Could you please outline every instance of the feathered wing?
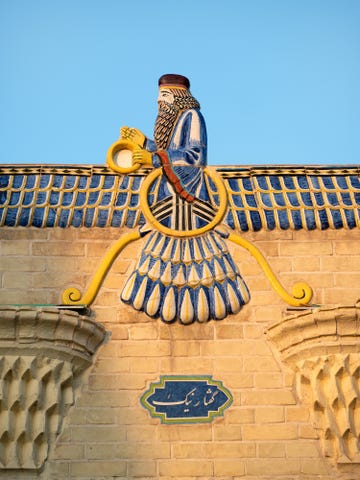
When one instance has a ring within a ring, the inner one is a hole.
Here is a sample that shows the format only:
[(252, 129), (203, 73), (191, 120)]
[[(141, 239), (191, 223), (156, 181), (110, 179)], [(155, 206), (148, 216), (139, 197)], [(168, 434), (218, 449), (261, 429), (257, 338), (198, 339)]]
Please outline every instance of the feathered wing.
[(104, 167), (81, 166), (77, 167), (59, 166), (50, 167), (40, 166), (2, 166), (0, 170), (0, 226), (49, 227), (127, 227), (132, 228), (145, 223), (140, 207), (139, 197), (140, 187), (147, 173), (143, 168), (138, 175), (121, 176)]
[[(0, 226), (72, 227), (127, 227), (132, 228), (145, 223), (140, 207), (139, 197), (140, 187), (149, 170), (143, 169), (132, 175), (120, 176), (105, 167), (81, 166), (0, 166)], [(360, 224), (360, 168), (356, 166), (342, 167), (315, 167), (239, 168), (216, 168), (226, 184), (229, 207), (223, 222), (236, 231), (251, 231), (281, 229), (295, 229), (358, 228)], [(208, 185), (216, 206), (217, 202), (215, 187), (210, 181)]]
[(229, 208), (224, 221), (230, 228), (240, 231), (257, 231), (262, 229), (271, 230), (275, 229), (292, 230), (304, 229), (308, 230), (319, 229), (360, 228), (360, 170), (356, 165), (348, 167), (315, 167), (241, 168), (218, 168), (217, 172), (223, 177), (228, 194)]

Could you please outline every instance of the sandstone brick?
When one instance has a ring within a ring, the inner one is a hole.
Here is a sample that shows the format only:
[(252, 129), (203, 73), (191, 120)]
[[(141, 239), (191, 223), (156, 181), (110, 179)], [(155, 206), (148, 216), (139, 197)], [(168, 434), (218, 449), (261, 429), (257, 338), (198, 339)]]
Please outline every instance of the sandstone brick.
[(92, 242), (90, 243), (82, 243), (86, 248), (86, 256), (89, 258), (93, 257), (97, 257), (99, 260), (103, 258), (106, 254), (113, 242), (109, 240), (103, 240), (103, 242), (99, 243)]
[(281, 256), (287, 256), (296, 257), (310, 255), (314, 256), (323, 255), (331, 255), (333, 252), (333, 246), (331, 242), (317, 241), (306, 242), (296, 241), (291, 242), (281, 242), (279, 251)]
[(201, 343), (201, 352), (203, 355), (222, 356), (230, 356), (234, 357), (244, 355), (255, 355), (259, 357), (271, 354), (270, 349), (268, 345), (265, 341), (247, 340), (226, 340), (222, 341), (210, 341)]
[(85, 256), (85, 246), (80, 243), (68, 242), (70, 243), (62, 242), (50, 242), (34, 241), (32, 244), (32, 255), (37, 256), (59, 256), (63, 257), (65, 251), (67, 256)]
[[(70, 464), (68, 463), (53, 462), (48, 465), (48, 469), (45, 471), (47, 476), (47, 480), (64, 480), (69, 478)], [(10, 477), (8, 477), (8, 480), (10, 480)]]
[(286, 421), (291, 422), (296, 422), (301, 423), (308, 422), (309, 420), (310, 413), (308, 408), (306, 407), (295, 406), (293, 407), (286, 407), (285, 409)]
[(57, 272), (56, 276), (53, 272), (41, 273), (33, 272), (33, 283), (35, 287), (40, 288), (55, 288), (60, 290), (60, 292), (70, 285), (72, 286), (76, 286), (85, 293), (86, 289), (86, 286), (88, 282), (86, 277), (80, 273), (74, 273), (72, 274), (67, 271), (63, 272)]
[(104, 460), (118, 458), (128, 458), (127, 456), (122, 457), (120, 447), (121, 443), (103, 443), (100, 442), (96, 443), (91, 443), (87, 444), (86, 449), (86, 458), (89, 460)]
[(133, 242), (127, 245), (122, 252), (123, 259), (124, 258), (128, 258), (132, 259), (135, 258), (139, 258), (140, 254), (145, 242), (145, 239), (134, 242)]
[(260, 389), (267, 388), (279, 388), (283, 386), (283, 375), (279, 373), (259, 373), (254, 375), (254, 381), (255, 387)]
[[(250, 388), (254, 386), (254, 381), (253, 374), (245, 373), (235, 374), (231, 375), (227, 373), (225, 374), (223, 373), (221, 378), (225, 386), (231, 389), (239, 389)], [(220, 370), (216, 375), (221, 375)]]
[(214, 425), (214, 440), (217, 441), (237, 441), (241, 440), (241, 427), (238, 425)]
[(236, 357), (217, 358), (215, 362), (214, 363), (214, 371), (225, 372), (242, 372), (243, 370), (243, 359), (240, 355), (239, 357), (234, 356)]
[[(267, 305), (262, 307), (260, 306), (255, 308), (254, 312), (254, 316), (258, 322), (263, 322), (267, 324), (271, 322), (273, 318), (279, 318), (284, 307), (283, 303), (280, 307), (275, 306), (271, 306), (273, 307)], [(280, 296), (279, 299), (280, 301)]]
[(144, 389), (146, 385), (146, 381), (143, 375), (131, 373), (131, 374), (124, 373), (119, 374), (105, 375), (91, 375), (89, 379), (89, 385), (92, 390), (113, 390)]
[(244, 337), (250, 339), (259, 339), (263, 337), (264, 335), (264, 329), (262, 325), (255, 324), (252, 324), (248, 325), (244, 325)]
[(326, 288), (330, 289), (334, 287), (334, 276), (333, 272), (315, 272), (317, 273), (309, 272), (305, 273), (300, 277), (298, 273), (290, 274), (282, 274), (282, 281), (284, 285), (289, 286), (288, 289), (289, 293), (291, 293), (291, 289), (294, 284), (299, 281), (304, 281), (310, 285), (313, 289), (319, 286), (322, 288)]
[(82, 477), (95, 478), (107, 476), (113, 476), (126, 475), (127, 465), (125, 461), (108, 461), (78, 462), (73, 462), (70, 466), (70, 470), (72, 477)]
[(71, 426), (71, 435), (72, 441), (77, 442), (98, 442), (100, 438), (105, 438), (109, 442), (114, 442), (121, 441), (125, 440), (126, 436), (126, 431), (118, 426), (87, 426)]
[(348, 288), (342, 288), (338, 287), (333, 289), (328, 289), (323, 292), (323, 303), (330, 305), (340, 304), (341, 305), (349, 305), (353, 304), (358, 300), (359, 296), (359, 288), (353, 285), (349, 285)]
[(93, 407), (124, 407), (129, 406), (133, 404), (133, 399), (130, 391), (101, 391), (83, 392), (76, 404), (83, 407), (90, 405)]
[(115, 422), (116, 415), (114, 409), (98, 408), (91, 408), (86, 411), (86, 420), (88, 424), (94, 424), (101, 425), (114, 424)]
[(1, 227), (1, 237), (0, 237), (2, 241), (8, 240), (12, 242), (13, 241), (27, 240), (38, 239), (47, 239), (50, 229), (41, 229), (32, 227), (28, 228), (22, 228), (22, 227), (14, 229), (13, 227)]
[(219, 479), (220, 476), (230, 476), (231, 479), (237, 477), (244, 475), (245, 471), (245, 462), (241, 460), (234, 459), (230, 460), (214, 460), (214, 474), (216, 479)]
[(126, 429), (127, 433), (127, 440), (130, 442), (134, 442), (141, 441), (139, 442), (149, 441), (153, 441), (156, 432), (156, 428), (152, 425), (127, 425)]
[(255, 419), (255, 410), (256, 409), (231, 407), (226, 413), (226, 418), (228, 419), (229, 423), (233, 425), (240, 424), (250, 424), (254, 423)]
[(244, 337), (243, 330), (243, 326), (234, 324), (235, 325), (217, 325), (215, 330), (217, 339), (239, 339)]
[[(81, 257), (69, 258), (66, 259), (66, 262), (70, 262), (72, 260), (77, 270), (83, 272), (81, 273), (92, 275), (96, 272), (100, 264), (101, 259), (86, 256), (85, 257)], [(49, 265), (53, 260), (57, 260), (57, 258), (55, 257), (51, 257), (53, 258), (49, 259)], [(60, 261), (64, 261), (63, 257), (62, 259), (61, 257)]]
[(0, 304), (7, 305), (12, 304), (16, 305), (21, 304), (43, 304), (52, 303), (49, 301), (49, 297), (44, 289), (34, 289), (26, 288), (26, 284), (23, 289), (15, 288), (17, 289), (0, 289)]
[[(104, 306), (114, 305), (119, 306), (120, 302), (119, 293), (121, 291), (106, 291), (105, 289), (101, 289), (98, 294), (97, 298), (96, 299), (96, 305), (106, 305)], [(114, 320), (115, 320), (114, 314), (113, 316)]]
[[(160, 361), (158, 357), (145, 358), (135, 357), (137, 358), (130, 362), (130, 370), (131, 372), (140, 373), (152, 373), (159, 372), (160, 370)], [(129, 360), (128, 358), (125, 360)]]
[(291, 440), (297, 438), (297, 426), (293, 424), (258, 424), (254, 425), (243, 425), (243, 439), (246, 440)]
[(126, 356), (134, 357), (141, 356), (153, 357), (166, 356), (170, 355), (170, 345), (168, 342), (164, 341), (149, 342), (145, 341), (128, 341), (120, 344), (120, 349), (121, 355)]
[(200, 352), (200, 345), (199, 341), (194, 341), (188, 340), (190, 341), (183, 341), (171, 342), (171, 352), (172, 356), (180, 357), (184, 357), (199, 356)]
[(300, 438), (311, 439), (318, 439), (319, 437), (319, 435), (312, 425), (305, 424), (299, 426), (299, 436)]
[(269, 390), (271, 389), (264, 390), (247, 391), (243, 392), (242, 399), (243, 405), (293, 405), (297, 403), (291, 391), (279, 389)]
[(307, 442), (301, 441), (296, 442), (289, 442), (286, 447), (287, 457), (295, 457), (302, 458), (311, 457), (317, 457), (322, 456), (317, 442), (305, 441)]
[(110, 329), (111, 337), (112, 340), (127, 340), (128, 338), (129, 333), (128, 332), (128, 328), (124, 326), (119, 326), (111, 325)]
[[(255, 305), (262, 306), (274, 306), (278, 304), (283, 306), (283, 301), (276, 294), (271, 288), (270, 284), (264, 277), (264, 284), (263, 291), (257, 291), (251, 292), (253, 307), (253, 309)], [(255, 316), (256, 321), (258, 321), (256, 315)]]
[(9, 272), (3, 274), (2, 287), (8, 289), (18, 288), (20, 289), (25, 287), (30, 288), (34, 288), (34, 273), (26, 272), (22, 272), (20, 276), (18, 272)]
[(204, 324), (198, 322), (194, 322), (193, 324), (186, 326), (185, 329), (183, 325), (175, 323), (176, 324), (166, 324), (162, 322), (160, 324), (160, 339), (166, 340), (175, 339), (178, 341), (183, 340), (209, 340), (214, 339), (214, 334), (215, 328), (214, 323), (211, 322)]
[(360, 289), (360, 273), (356, 272), (356, 273), (347, 272), (345, 273), (334, 273), (335, 279), (335, 283), (336, 287), (343, 287), (347, 288), (350, 285), (354, 286), (358, 285)]
[(148, 412), (137, 403), (135, 406), (124, 407), (119, 410), (117, 417), (118, 425), (122, 426), (142, 424), (148, 424), (150, 420), (154, 425), (158, 422), (149, 418)]
[(156, 476), (157, 466), (156, 462), (154, 461), (140, 461), (136, 460), (128, 463), (128, 474), (131, 478), (136, 477), (134, 478), (139, 477), (143, 479), (145, 477)]
[(71, 227), (69, 228), (54, 228), (48, 227), (50, 228), (46, 228), (48, 239), (50, 242), (55, 240), (68, 241), (76, 241), (78, 238), (78, 228)]
[(360, 238), (359, 236), (356, 241), (336, 241), (334, 242), (334, 246), (335, 254), (338, 255), (348, 255), (352, 256), (356, 255), (360, 255), (360, 246), (359, 242)]
[[(117, 304), (115, 308), (111, 305), (106, 305), (102, 306), (100, 305), (96, 305), (96, 322), (109, 325), (108, 330), (114, 331), (112, 330), (118, 328), (120, 332), (122, 330), (120, 328), (128, 329), (123, 325), (119, 325), (117, 308), (121, 305)], [(111, 339), (116, 340), (115, 336), (115, 332), (113, 337), (111, 334)], [(128, 334), (126, 334), (126, 338), (128, 338)]]
[(259, 408), (255, 410), (255, 419), (256, 423), (280, 423), (285, 421), (284, 407), (280, 406), (282, 407), (269, 407)]
[(106, 443), (90, 443), (87, 445), (86, 454), (90, 460), (121, 459), (147, 459), (152, 460), (161, 458), (163, 459), (170, 458), (171, 452), (169, 443), (151, 443), (144, 441), (138, 442), (126, 440), (126, 442)]
[(129, 306), (125, 305), (120, 299), (120, 293), (122, 290), (122, 286), (119, 285), (119, 290), (118, 288), (117, 293), (113, 293), (113, 297), (108, 299), (109, 303), (106, 303), (103, 298), (103, 305), (116, 305), (118, 309), (116, 313), (116, 322), (121, 324), (122, 323), (127, 324), (142, 323), (140, 324), (151, 323), (155, 321), (142, 312), (134, 310)]
[(356, 272), (360, 270), (360, 256), (350, 255), (346, 256), (345, 254), (341, 256), (325, 256), (320, 258), (320, 267), (322, 271), (333, 272)]
[(213, 364), (214, 362), (212, 358), (194, 357), (189, 358), (181, 357), (174, 357), (170, 356), (167, 358), (162, 358), (160, 361), (160, 371), (165, 371), (169, 374), (188, 374), (188, 375), (196, 373), (206, 375), (213, 370)]
[(112, 269), (114, 273), (118, 273), (124, 275), (129, 275), (135, 267), (136, 265), (136, 261), (134, 258), (133, 260), (129, 259), (123, 259), (119, 257), (115, 260), (115, 261), (112, 266)]
[(279, 243), (274, 241), (262, 240), (256, 241), (256, 245), (266, 258), (267, 257), (273, 257), (271, 256), (277, 257), (279, 254)]
[(9, 256), (7, 257), (1, 256), (0, 269), (4, 272), (38, 272), (43, 271), (47, 268), (46, 263), (43, 258), (34, 258), (23, 256)]
[(257, 358), (255, 357), (244, 357), (243, 361), (244, 367), (244, 371), (251, 372), (263, 371), (268, 372), (276, 372), (280, 371), (279, 365), (274, 358), (264, 357)]
[(300, 473), (300, 461), (297, 459), (284, 459), (271, 458), (267, 459), (263, 459), (249, 460), (246, 463), (246, 470), (249, 475), (269, 475), (273, 477), (283, 475), (296, 475)]
[(301, 472), (307, 474), (316, 475), (329, 474), (330, 472), (330, 468), (323, 459), (317, 459), (315, 462), (314, 459), (302, 459), (301, 462)]
[(310, 256), (294, 257), (292, 260), (292, 268), (293, 272), (318, 272), (321, 270), (320, 265), (320, 257), (314, 256)]
[(75, 459), (79, 460), (84, 459), (84, 445), (80, 444), (79, 445), (73, 444), (59, 444), (61, 445), (56, 445), (54, 454), (56, 459), (69, 460), (75, 460)]
[(158, 324), (150, 324), (146, 325), (138, 325), (132, 326), (128, 329), (129, 333), (129, 338), (132, 340), (153, 340), (157, 339), (159, 335), (158, 331), (159, 330), (158, 325)]
[(114, 341), (109, 341), (108, 343), (104, 344), (101, 348), (99, 355), (99, 359), (106, 358), (110, 358), (112, 359), (118, 356), (119, 348), (119, 343)]
[(170, 442), (179, 441), (208, 441), (212, 439), (212, 428), (210, 424), (200, 424), (195, 427), (191, 425), (159, 425), (158, 430), (158, 437), (160, 441), (172, 441)]
[(213, 475), (213, 462), (210, 460), (173, 460), (169, 461), (159, 461), (159, 472), (160, 476), (168, 475), (177, 477), (182, 475), (185, 476), (193, 476), (206, 475), (210, 476)]
[(69, 423), (69, 424), (74, 425), (83, 425), (87, 423), (86, 417), (87, 411), (88, 410), (80, 407), (76, 408), (71, 410), (68, 417)]
[(259, 454), (260, 458), (268, 458), (266, 457), (273, 458), (285, 458), (286, 456), (286, 445), (285, 443), (275, 442), (262, 442), (264, 443), (259, 443), (258, 450), (259, 448)]
[(28, 255), (30, 251), (30, 245), (29, 241), (25, 240), (2, 240), (1, 243), (1, 255), (4, 256), (15, 255), (21, 257), (25, 256), (23, 255)]
[(203, 443), (205, 442), (198, 443), (196, 442), (175, 444), (173, 447), (173, 454), (176, 459), (213, 458), (253, 458), (256, 454), (256, 447), (255, 443), (237, 442), (234, 441), (230, 443), (220, 442)]

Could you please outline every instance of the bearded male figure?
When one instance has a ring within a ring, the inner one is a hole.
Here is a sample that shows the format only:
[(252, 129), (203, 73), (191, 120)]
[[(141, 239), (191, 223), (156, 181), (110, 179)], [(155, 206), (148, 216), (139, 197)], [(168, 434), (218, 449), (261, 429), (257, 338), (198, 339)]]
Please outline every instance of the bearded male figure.
[[(204, 176), (204, 168), (207, 163), (207, 139), (205, 122), (198, 101), (190, 94), (190, 81), (181, 75), (167, 74), (159, 79), (158, 115), (154, 131), (154, 141), (148, 138), (137, 129), (125, 127), (121, 129), (122, 138), (131, 140), (140, 147), (133, 152), (133, 163), (151, 164), (156, 168), (162, 168), (162, 173), (154, 189), (157, 197), (150, 208), (153, 216), (171, 235), (166, 234), (162, 231), (153, 231), (144, 247), (138, 264), (126, 283), (121, 296), (123, 301), (155, 318), (159, 317), (166, 322), (178, 320), (183, 323), (191, 323), (196, 320), (203, 322), (213, 319), (220, 319), (237, 312), (249, 299), (249, 292), (234, 263), (220, 234), (215, 230), (191, 237), (191, 230), (197, 231), (210, 223), (216, 214), (216, 206), (212, 202)], [(187, 231), (186, 239), (179, 233)]]

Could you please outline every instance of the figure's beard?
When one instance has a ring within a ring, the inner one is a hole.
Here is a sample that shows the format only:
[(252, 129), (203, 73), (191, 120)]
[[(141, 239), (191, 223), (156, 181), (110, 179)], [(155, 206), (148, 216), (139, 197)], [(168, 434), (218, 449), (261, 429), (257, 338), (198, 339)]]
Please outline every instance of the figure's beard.
[(158, 115), (156, 119), (154, 130), (154, 139), (157, 149), (166, 149), (177, 118), (179, 111), (179, 107), (175, 103), (171, 104), (163, 101), (158, 101), (159, 106)]

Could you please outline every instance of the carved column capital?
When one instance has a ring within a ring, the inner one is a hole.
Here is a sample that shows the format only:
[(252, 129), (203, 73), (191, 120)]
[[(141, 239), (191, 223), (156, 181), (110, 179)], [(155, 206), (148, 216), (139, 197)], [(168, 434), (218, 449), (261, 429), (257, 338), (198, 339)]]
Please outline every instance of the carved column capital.
[(268, 328), (267, 334), (280, 353), (282, 360), (294, 370), (295, 374), (297, 393), (302, 403), (309, 406), (312, 416), (313, 425), (319, 432), (324, 454), (338, 464), (351, 463), (360, 463), (360, 332), (360, 305), (342, 306), (326, 307), (293, 313)]
[(107, 336), (104, 327), (86, 316), (73, 312), (50, 307), (43, 308), (29, 307), (0, 307), (0, 372), (1, 392), (0, 414), (1, 418), (0, 435), (0, 469), (20, 469), (29, 471), (40, 470), (44, 467), (50, 449), (61, 432), (63, 419), (74, 402), (77, 380), (82, 372), (92, 364), (92, 357)]

